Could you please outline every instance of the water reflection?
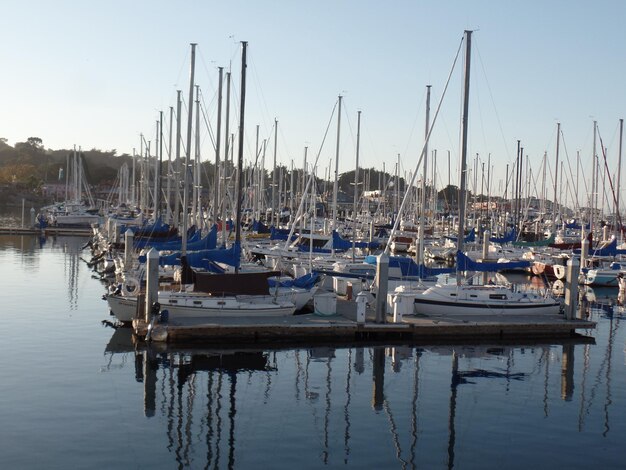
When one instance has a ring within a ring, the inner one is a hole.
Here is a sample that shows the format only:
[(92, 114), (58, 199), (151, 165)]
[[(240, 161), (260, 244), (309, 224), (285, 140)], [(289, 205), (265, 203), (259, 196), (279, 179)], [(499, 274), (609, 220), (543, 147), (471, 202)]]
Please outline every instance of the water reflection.
[[(353, 441), (360, 442), (369, 433), (377, 436), (376, 445), (388, 446), (401, 468), (416, 468), (423, 465), (425, 446), (431, 445), (432, 436), (421, 443), (424, 430), (436, 428), (431, 409), (423, 408), (422, 401), (446, 393), (441, 380), (448, 376), (447, 432), (445, 458), (447, 468), (453, 468), (458, 457), (458, 425), (467, 426), (468, 417), (458, 413), (461, 396), (473, 396), (498, 390), (514, 399), (519, 391), (513, 384), (529, 381), (542, 385), (537, 398), (545, 417), (549, 417), (550, 388), (554, 382), (549, 376), (556, 366), (560, 367), (560, 399), (568, 403), (575, 398), (575, 352), (586, 354), (590, 339), (583, 337), (560, 345), (415, 347), (407, 346), (385, 346), (336, 348), (323, 347), (295, 350), (232, 350), (156, 347), (135, 341), (129, 329), (117, 328), (105, 349), (106, 363), (102, 371), (134, 365), (135, 378), (143, 387), (144, 416), (166, 422), (167, 448), (180, 467), (236, 468), (239, 460), (248, 461), (249, 451), (268, 451), (266, 438), (281, 436), (280, 426), (290, 430), (281, 438), (292, 443), (303, 437), (322, 465), (352, 464), (361, 457), (353, 452)], [(585, 389), (585, 373), (581, 378), (581, 421), (588, 415), (601, 383), (608, 385), (610, 356), (606, 365), (601, 365), (591, 391)], [(366, 370), (370, 370), (369, 413), (364, 406), (364, 387), (367, 383)], [(605, 405), (605, 432), (609, 433), (610, 388)]]

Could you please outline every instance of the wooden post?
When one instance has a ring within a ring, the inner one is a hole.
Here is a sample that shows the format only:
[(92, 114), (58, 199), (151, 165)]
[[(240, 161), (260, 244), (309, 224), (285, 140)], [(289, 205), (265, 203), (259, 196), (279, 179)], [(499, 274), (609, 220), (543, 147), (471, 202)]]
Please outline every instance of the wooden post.
[(376, 304), (376, 323), (385, 323), (386, 313), (386, 304), (388, 289), (389, 256), (384, 252), (378, 256), (377, 265), (376, 281), (377, 285)]
[(125, 241), (124, 264), (124, 268), (127, 272), (132, 266), (133, 256), (134, 233), (131, 229), (127, 229), (124, 235)]
[(567, 261), (565, 291), (565, 317), (567, 320), (571, 320), (575, 318), (578, 304), (578, 280), (580, 269), (580, 264), (577, 258), (575, 257)]
[(158, 272), (159, 268), (159, 255), (157, 249), (151, 248), (147, 254), (147, 262), (146, 260), (147, 267), (146, 290), (145, 297), (146, 301), (145, 306), (145, 319), (146, 323), (150, 323), (153, 303), (157, 302), (158, 298), (158, 290), (159, 282), (158, 278), (159, 274)]

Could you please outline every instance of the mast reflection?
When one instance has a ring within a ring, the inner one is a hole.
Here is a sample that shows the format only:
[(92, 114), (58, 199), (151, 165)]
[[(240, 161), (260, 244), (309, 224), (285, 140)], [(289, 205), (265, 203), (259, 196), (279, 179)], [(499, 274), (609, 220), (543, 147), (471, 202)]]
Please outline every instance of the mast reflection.
[[(272, 446), (297, 445), (299, 436), (306, 437), (306, 449), (319, 459), (319, 465), (360, 464), (369, 449), (355, 451), (354, 443), (374, 439), (377, 447), (375, 453), (390, 456), (400, 468), (416, 468), (437, 461), (452, 469), (459, 461), (457, 424), (461, 421), (465, 427), (469, 418), (458, 410), (464, 388), (474, 388), (485, 380), (503, 381), (502, 393), (513, 396), (517, 388), (511, 385), (533, 378), (542, 384), (555, 348), (550, 346), (520, 348), (505, 346), (446, 346), (428, 347), (396, 346), (319, 347), (297, 350), (244, 350), (181, 348), (135, 342), (128, 329), (117, 329), (107, 347), (107, 353), (133, 354), (135, 359), (135, 379), (142, 383), (145, 418), (162, 417), (169, 452), (179, 468), (236, 468), (250, 463), (250, 452), (262, 452), (272, 458)], [(561, 344), (561, 400), (573, 400), (575, 343)], [(447, 387), (447, 426), (441, 426), (445, 421), (435, 421), (432, 406), (423, 409), (422, 402), (444, 394)], [(537, 405), (548, 415), (547, 398), (550, 381), (545, 379), (546, 392), (537, 394)], [(441, 436), (441, 455), (432, 457), (433, 436)], [(449, 359), (449, 367), (442, 368), (437, 358)], [(370, 393), (364, 393), (370, 380)], [(606, 410), (608, 430), (608, 405)]]

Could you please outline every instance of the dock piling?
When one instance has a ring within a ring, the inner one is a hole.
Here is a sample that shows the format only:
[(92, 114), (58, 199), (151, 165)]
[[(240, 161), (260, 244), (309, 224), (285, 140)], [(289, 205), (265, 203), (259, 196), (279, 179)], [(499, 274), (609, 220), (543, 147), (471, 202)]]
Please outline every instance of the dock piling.
[(146, 282), (146, 291), (145, 296), (146, 300), (145, 305), (145, 320), (149, 325), (151, 318), (153, 304), (157, 302), (158, 298), (159, 274), (159, 255), (157, 249), (152, 248), (147, 252), (146, 271), (147, 275)]
[(133, 253), (134, 233), (131, 229), (127, 229), (124, 235), (125, 242), (124, 255), (124, 268), (127, 272), (132, 266), (133, 258)]
[(580, 269), (580, 263), (576, 257), (574, 257), (567, 261), (565, 289), (565, 318), (568, 320), (572, 320), (576, 317), (576, 313), (578, 304), (578, 281)]
[(386, 304), (388, 289), (389, 254), (383, 253), (378, 256), (376, 278), (377, 289), (376, 298), (376, 323), (385, 323), (386, 309)]
[(357, 307), (356, 312), (356, 322), (360, 325), (364, 325), (366, 320), (367, 296), (367, 295), (363, 290), (356, 295), (356, 301)]

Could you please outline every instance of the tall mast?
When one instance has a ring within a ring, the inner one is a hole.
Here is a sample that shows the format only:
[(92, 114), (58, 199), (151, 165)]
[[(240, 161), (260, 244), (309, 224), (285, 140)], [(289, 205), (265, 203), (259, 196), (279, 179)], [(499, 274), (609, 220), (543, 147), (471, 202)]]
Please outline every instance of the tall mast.
[(189, 172), (190, 153), (192, 142), (192, 130), (194, 85), (195, 63), (195, 55), (196, 43), (191, 43), (192, 48), (191, 53), (190, 79), (188, 99), (188, 109), (187, 132), (184, 167), (183, 190), (183, 214), (181, 250), (181, 255), (186, 255), (188, 220), (188, 194)]
[(156, 209), (157, 218), (161, 213), (161, 174), (162, 164), (163, 142), (163, 111), (159, 111), (159, 122), (158, 126), (159, 132), (158, 137), (159, 153), (159, 157), (157, 163), (156, 185), (157, 189), (156, 198)]
[(332, 205), (333, 215), (332, 226), (332, 230), (337, 230), (337, 204), (338, 182), (338, 161), (339, 157), (340, 135), (341, 113), (341, 109), (342, 97), (343, 96), (339, 95), (338, 100), (338, 109), (337, 132), (336, 152), (335, 161), (334, 183), (333, 190), (333, 196)]
[(469, 104), (470, 74), (471, 46), (471, 37), (472, 31), (465, 30), (466, 50), (464, 77), (463, 105), (462, 126), (461, 151), (460, 184), (459, 207), (459, 230), (457, 242), (457, 251), (463, 251), (464, 241), (465, 198), (466, 184), (467, 139)]
[(220, 183), (219, 173), (220, 163), (221, 127), (222, 94), (223, 72), (223, 67), (219, 67), (218, 70), (218, 89), (217, 120), (216, 145), (214, 175), (214, 185), (213, 218), (213, 223), (217, 222), (219, 207)]
[[(416, 263), (418, 266), (423, 262), (422, 255), (424, 248), (425, 224), (426, 191), (427, 166), (428, 154), (428, 140), (426, 140), (423, 153), (424, 157), (423, 162), (423, 171), (420, 204), (419, 231), (418, 234), (418, 248), (416, 251)], [(425, 122), (425, 139), (428, 139), (430, 127), (430, 105), (431, 89), (432, 85), (427, 85), (426, 111)]]
[(589, 205), (590, 209), (590, 214), (589, 218), (590, 226), (590, 231), (593, 232), (594, 226), (593, 227), (595, 204), (594, 205), (595, 200), (594, 196), (596, 185), (596, 167), (597, 169), (596, 160), (596, 137), (597, 123), (595, 120), (593, 123), (593, 142), (592, 167), (591, 188), (590, 201)]
[[(243, 155), (244, 133), (245, 100), (246, 86), (246, 62), (247, 42), (241, 41), (242, 49), (241, 83), (240, 113), (239, 134), (238, 156), (237, 187), (236, 219), (235, 234), (235, 244), (240, 246), (241, 240), (241, 216), (242, 194), (242, 187), (243, 177), (242, 173), (243, 167)], [(236, 268), (236, 273), (238, 273), (239, 268)]]
[(194, 159), (192, 177), (193, 177), (192, 184), (192, 208), (191, 213), (192, 221), (191, 225), (199, 225), (198, 221), (199, 221), (198, 213), (200, 210), (198, 202), (199, 196), (200, 172), (200, 112), (199, 85), (195, 85), (196, 95), (196, 99), (195, 103), (196, 107), (194, 145)]
[(620, 119), (619, 145), (618, 156), (617, 188), (616, 192), (615, 203), (615, 216), (616, 236), (619, 240), (621, 233), (621, 227), (620, 204), (619, 205), (620, 197), (621, 171), (622, 150), (623, 128), (623, 119)]
[(180, 205), (180, 196), (178, 183), (180, 179), (181, 163), (181, 141), (182, 137), (181, 133), (182, 115), (181, 117), (182, 100), (181, 95), (183, 90), (177, 90), (177, 106), (176, 117), (177, 121), (176, 126), (176, 147), (175, 160), (176, 158), (175, 180), (177, 184), (174, 193), (174, 222), (177, 227), (179, 223)]
[(173, 127), (173, 119), (174, 109), (170, 105), (169, 131), (168, 140), (168, 165), (167, 178), (166, 195), (167, 210), (166, 215), (167, 223), (172, 224), (172, 203), (171, 199), (172, 167), (172, 149)]
[(357, 218), (357, 208), (359, 197), (359, 192), (358, 188), (359, 180), (359, 163), (360, 141), (361, 110), (357, 111), (357, 131), (356, 154), (356, 163), (355, 168), (354, 187), (353, 210), (353, 214), (352, 216), (353, 220), (352, 241), (352, 261), (355, 262), (355, 242), (356, 238)]
[(278, 214), (279, 215), (277, 195), (277, 184), (276, 180), (277, 162), (277, 132), (278, 122), (275, 117), (274, 126), (274, 145), (273, 160), (272, 183), (272, 223), (275, 219), (275, 225), (278, 226), (279, 220)]
[(557, 136), (556, 153), (556, 157), (554, 187), (553, 211), (552, 216), (553, 223), (554, 223), (556, 229), (556, 222), (557, 200), (558, 181), (559, 165), (559, 154), (560, 132), (560, 121), (557, 125)]

